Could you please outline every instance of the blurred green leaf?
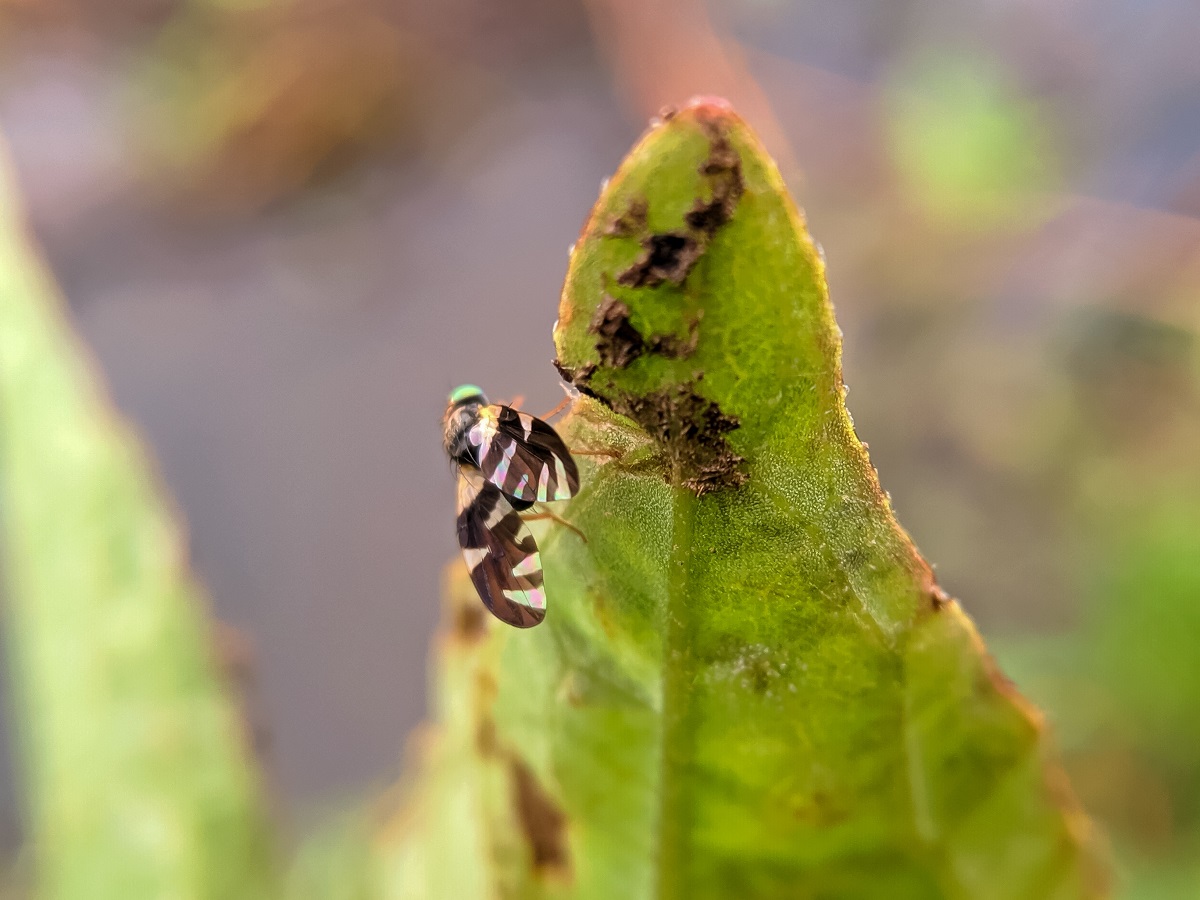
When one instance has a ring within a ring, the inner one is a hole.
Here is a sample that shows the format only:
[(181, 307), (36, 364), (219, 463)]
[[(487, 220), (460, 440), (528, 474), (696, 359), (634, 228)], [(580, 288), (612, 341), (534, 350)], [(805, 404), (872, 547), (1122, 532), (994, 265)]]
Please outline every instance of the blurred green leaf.
[(490, 623), (461, 574), (450, 589), (452, 624), (438, 646), (436, 709), (441, 730), (424, 741), (410, 803), (377, 831), (384, 896), (425, 898), (542, 897), (1078, 898), (1104, 894), (1090, 831), (1049, 756), (1036, 714), (994, 668), (969, 620), (944, 596), (894, 517), (843, 405), (839, 336), (826, 295), (823, 267), (772, 162), (744, 124), (718, 102), (698, 102), (648, 132), (604, 190), (572, 255), (555, 334), (561, 370), (584, 393), (560, 427), (574, 448), (589, 452), (582, 491), (564, 512), (587, 536), (586, 544), (567, 529), (539, 531), (551, 608), (545, 625), (524, 633)]
[(0, 490), (12, 683), (39, 897), (52, 898), (259, 898), (271, 895), (271, 856), (259, 783), (246, 735), (214, 656), (203, 594), (188, 571), (184, 541), (138, 442), (111, 409), (70, 330), (56, 290), (26, 243), (13, 189), (7, 177), (0, 179)]
[(1200, 483), (1194, 463), (1200, 450), (1200, 379), (1195, 378), (1196, 336), (1188, 329), (1140, 315), (1098, 307), (1073, 321), (1067, 370), (1075, 396), (1062, 481), (1078, 541), (1076, 569), (1082, 601), (1078, 627), (1059, 636), (1026, 635), (1009, 638), (999, 649), (1006, 668), (1045, 709), (1062, 742), (1065, 766), (1087, 807), (1112, 838), (1121, 897), (1184, 900), (1200, 896), (1200, 800), (1200, 674), (1195, 649), (1200, 622)]
[(135, 127), (133, 146), (140, 157), (139, 171), (153, 195), (169, 204), (176, 215), (192, 218), (243, 216), (256, 213), (342, 173), (370, 155), (391, 148), (414, 148), (424, 137), (419, 85), (430, 83), (436, 56), (367, 3), (310, 4), (301, 16), (288, 0), (213, 0), (179, 6), (132, 65), (127, 101)]
[[(1106, 567), (1094, 574), (1103, 585), (1095, 591), (1103, 596), (1091, 613), (1090, 641), (1096, 674), (1113, 692), (1128, 714), (1127, 724), (1161, 752), (1172, 767), (1196, 768), (1195, 748), (1200, 745), (1200, 718), (1197, 707), (1200, 696), (1200, 666), (1197, 662), (1196, 638), (1200, 633), (1200, 512), (1196, 505), (1200, 492), (1189, 495), (1183, 493), (1149, 502), (1140, 520), (1123, 522), (1118, 533), (1122, 544), (1110, 548)], [(1192, 812), (1200, 819), (1200, 772), (1193, 772)]]
[(1031, 98), (1020, 96), (999, 66), (982, 59), (938, 55), (918, 60), (900, 70), (889, 96), (889, 133), (895, 165), (913, 203), (934, 219), (954, 228), (973, 230), (1014, 224), (1025, 227), (1049, 213), (1047, 192), (1057, 183), (1058, 166), (1051, 115)]

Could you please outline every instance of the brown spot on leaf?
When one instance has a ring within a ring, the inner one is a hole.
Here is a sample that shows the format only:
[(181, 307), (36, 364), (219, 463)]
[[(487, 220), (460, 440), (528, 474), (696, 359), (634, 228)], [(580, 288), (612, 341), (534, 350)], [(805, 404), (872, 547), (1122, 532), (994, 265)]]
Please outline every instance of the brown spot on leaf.
[(830, 792), (818, 789), (811, 795), (811, 821), (822, 827), (830, 827), (846, 821), (851, 815), (845, 807), (844, 802), (840, 802), (836, 795)]
[(936, 583), (932, 585), (930, 592), (930, 598), (934, 611), (938, 611), (944, 608), (952, 602), (950, 596)]
[(570, 860), (566, 837), (567, 816), (540, 785), (527, 763), (501, 741), (494, 718), (486, 711), (481, 713), (477, 723), (475, 739), (481, 757), (496, 760), (510, 771), (516, 817), (530, 848), (532, 866), (536, 874), (563, 877), (569, 875)]
[[(675, 335), (652, 335), (645, 339), (630, 320), (630, 310), (627, 304), (606, 294), (597, 308), (588, 327), (588, 332), (598, 336), (596, 347), (601, 364), (615, 368), (625, 368), (645, 353), (676, 359), (685, 358), (695, 352), (699, 337), (699, 316), (692, 318), (686, 338)], [(577, 379), (589, 380), (597, 367), (591, 364), (579, 370), (570, 371), (556, 360), (560, 375), (579, 387)]]
[(645, 197), (634, 197), (625, 212), (616, 217), (605, 226), (602, 232), (605, 236), (618, 237), (627, 237), (634, 236), (644, 233), (647, 228), (648, 205)]
[(514, 756), (510, 762), (517, 816), (530, 847), (534, 869), (540, 874), (565, 875), (569, 871), (570, 862), (566, 836), (566, 816), (551, 797), (544, 790), (527, 764)]
[(733, 452), (726, 436), (740, 425), (737, 418), (724, 413), (716, 403), (696, 393), (694, 380), (643, 395), (621, 394), (612, 405), (616, 411), (634, 420), (660, 444), (670, 463), (672, 471), (680, 476), (683, 484), (700, 496), (713, 491), (737, 488), (748, 478), (742, 467), (744, 459)]
[(734, 177), (738, 183), (736, 190), (740, 193), (741, 183), (740, 157), (730, 142), (727, 135), (721, 128), (720, 124), (711, 119), (700, 119), (703, 126), (710, 140), (710, 154), (700, 167), (701, 174), (713, 177)]
[[(488, 706), (478, 714), (475, 737), (476, 746), (481, 757), (493, 760), (506, 767), (510, 773), (516, 817), (530, 847), (532, 864), (536, 874), (563, 877), (568, 876), (570, 863), (566, 837), (567, 816), (541, 786), (527, 763), (502, 740)], [(494, 696), (494, 692), (483, 688), (481, 696)]]
[(472, 644), (484, 638), (487, 633), (487, 622), (482, 606), (477, 603), (459, 603), (454, 609), (451, 633), (453, 637), (465, 644)]
[(589, 387), (589, 383), (598, 367), (595, 363), (589, 363), (573, 368), (566, 365), (556, 357), (551, 361), (561, 378), (583, 394), (598, 399), (604, 400)]
[(682, 359), (689, 357), (695, 352), (699, 337), (699, 323), (701, 315), (690, 320), (687, 337), (681, 338), (675, 335), (652, 335), (646, 342), (647, 352), (669, 358)]
[(690, 229), (712, 234), (729, 219), (729, 212), (725, 205), (714, 200), (706, 202), (697, 198), (693, 208), (684, 218)]
[(705, 249), (702, 243), (690, 233), (680, 232), (666, 232), (648, 235), (642, 242), (643, 252), (635, 262), (618, 276), (618, 283), (629, 288), (654, 287), (666, 282), (678, 285), (683, 283)]
[(476, 744), (482, 756), (498, 755), (499, 747), (495, 723), (490, 715), (484, 715), (478, 723), (476, 731)]
[[(698, 171), (705, 178), (710, 196), (706, 199), (697, 197), (692, 208), (684, 217), (686, 230), (651, 234), (642, 239), (643, 251), (634, 264), (618, 276), (618, 283), (630, 287), (655, 287), (665, 282), (681, 286), (719, 229), (731, 219), (744, 190), (740, 156), (732, 145), (722, 123), (716, 119), (701, 118), (700, 122), (710, 141), (710, 153), (700, 165)], [(631, 234), (627, 227), (615, 233), (612, 229), (631, 215), (628, 211), (611, 224), (604, 233)], [(646, 213), (644, 198), (640, 198), (642, 205), (638, 209), (641, 230), (645, 229)]]
[(271, 762), (273, 737), (262, 704), (257, 676), (256, 653), (253, 642), (244, 632), (230, 624), (217, 620), (213, 624), (212, 639), (216, 657), (222, 676), (231, 688), (240, 713), (246, 739), (262, 768), (266, 770)]
[(710, 138), (710, 153), (699, 169), (700, 173), (708, 178), (712, 197), (707, 201), (697, 198), (692, 210), (684, 217), (689, 227), (712, 237), (718, 229), (729, 221), (744, 191), (740, 157), (719, 124), (709, 119), (702, 119), (701, 123)]
[[(654, 355), (684, 360), (696, 352), (699, 338), (699, 315), (689, 322), (686, 337), (675, 334), (645, 336), (633, 326), (628, 304), (606, 294), (595, 311), (587, 331), (597, 336), (597, 361), (573, 368), (554, 361), (561, 376), (578, 389), (638, 423), (659, 445), (667, 461), (668, 477), (699, 494), (735, 488), (746, 482), (745, 461), (731, 449), (727, 435), (738, 427), (739, 421), (694, 389), (702, 374), (696, 372), (688, 382), (639, 395), (617, 391), (599, 380), (591, 387), (598, 367), (623, 369), (642, 356)], [(697, 167), (703, 181), (680, 229), (645, 234), (648, 211), (644, 197), (633, 199), (627, 209), (601, 230), (603, 234), (627, 236), (640, 232), (642, 251), (636, 261), (616, 277), (617, 284), (629, 288), (656, 287), (665, 283), (682, 286), (718, 231), (730, 221), (745, 190), (740, 156), (730, 140), (725, 118), (701, 116), (699, 122), (709, 142), (708, 154)]]
[(626, 304), (606, 294), (597, 308), (588, 327), (588, 332), (598, 336), (596, 347), (601, 364), (623, 369), (644, 352), (646, 345), (641, 335), (632, 324), (629, 317), (630, 311)]

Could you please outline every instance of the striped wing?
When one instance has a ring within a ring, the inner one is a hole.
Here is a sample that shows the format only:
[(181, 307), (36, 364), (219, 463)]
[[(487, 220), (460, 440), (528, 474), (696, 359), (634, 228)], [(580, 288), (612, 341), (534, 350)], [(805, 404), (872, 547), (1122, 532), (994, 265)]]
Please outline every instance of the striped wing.
[(475, 471), (463, 468), (459, 474), (457, 529), (458, 539), (474, 585), (485, 605), (499, 619), (516, 627), (533, 627), (544, 619), (546, 606), (540, 556), (533, 536), (510, 502), (498, 488)]
[(529, 503), (568, 499), (577, 493), (579, 482), (577, 467), (563, 441), (549, 424), (533, 416), (502, 405), (483, 407), (477, 433), (471, 436), (478, 449), (479, 466), (485, 478), (512, 499)]

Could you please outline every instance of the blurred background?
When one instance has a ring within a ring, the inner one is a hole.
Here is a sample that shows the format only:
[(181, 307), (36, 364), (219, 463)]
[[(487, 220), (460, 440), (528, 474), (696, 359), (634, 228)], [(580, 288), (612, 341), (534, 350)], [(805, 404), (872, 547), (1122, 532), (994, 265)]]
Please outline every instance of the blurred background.
[[(1191, 0), (712, 0), (443, 0), (0, 0), (0, 121), (36, 235), (120, 408), (140, 427), (189, 523), (192, 557), (238, 650), (280, 811), (296, 828), (396, 777), (407, 733), (424, 715), (426, 663), (443, 563), (453, 558), (451, 473), (441, 453), (439, 419), (448, 390), (467, 380), (539, 412), (559, 401), (550, 334), (568, 251), (604, 179), (657, 110), (697, 93), (725, 94), (768, 142), (827, 257), (831, 292), (843, 333), (850, 409), (900, 517), (1020, 687), (1045, 708), (1077, 790), (1116, 848), (1125, 898), (1200, 897), (1200, 51), (1200, 8)], [(0, 859), (20, 842), (19, 781), (0, 741)]]

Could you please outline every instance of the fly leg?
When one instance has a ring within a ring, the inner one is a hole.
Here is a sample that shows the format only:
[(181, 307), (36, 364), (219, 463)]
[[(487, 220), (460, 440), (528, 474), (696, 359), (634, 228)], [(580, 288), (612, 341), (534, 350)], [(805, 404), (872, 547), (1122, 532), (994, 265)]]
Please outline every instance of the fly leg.
[(606, 457), (612, 459), (620, 458), (623, 454), (619, 451), (611, 449), (583, 449), (569, 448), (569, 452), (574, 456)]
[(571, 397), (564, 397), (564, 399), (549, 412), (539, 417), (543, 420), (548, 420), (562, 412), (571, 402)]
[(528, 515), (523, 515), (522, 519), (526, 522), (542, 520), (551, 520), (571, 530), (582, 540), (587, 544), (587, 539), (583, 532), (575, 526), (555, 513), (545, 508), (539, 508), (538, 512)]

